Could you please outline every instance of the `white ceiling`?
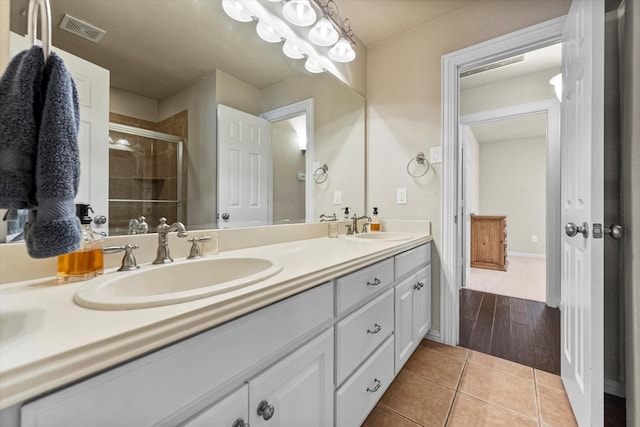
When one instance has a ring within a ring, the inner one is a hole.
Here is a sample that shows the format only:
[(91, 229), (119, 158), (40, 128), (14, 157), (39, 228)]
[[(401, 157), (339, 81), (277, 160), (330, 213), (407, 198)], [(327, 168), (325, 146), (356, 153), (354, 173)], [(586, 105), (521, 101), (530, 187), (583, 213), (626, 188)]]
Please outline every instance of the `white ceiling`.
[(545, 113), (541, 113), (523, 116), (473, 124), (469, 126), (479, 144), (499, 142), (508, 142), (537, 137), (546, 137), (547, 118)]

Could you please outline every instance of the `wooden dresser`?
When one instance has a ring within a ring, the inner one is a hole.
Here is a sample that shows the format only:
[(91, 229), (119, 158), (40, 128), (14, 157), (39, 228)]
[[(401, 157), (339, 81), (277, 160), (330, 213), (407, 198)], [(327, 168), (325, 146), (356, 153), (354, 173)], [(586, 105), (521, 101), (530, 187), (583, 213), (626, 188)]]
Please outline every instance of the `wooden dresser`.
[(506, 216), (481, 216), (471, 215), (471, 256), (470, 263), (471, 267), (506, 271), (507, 267), (506, 250), (507, 246), (506, 241), (507, 236), (506, 225)]

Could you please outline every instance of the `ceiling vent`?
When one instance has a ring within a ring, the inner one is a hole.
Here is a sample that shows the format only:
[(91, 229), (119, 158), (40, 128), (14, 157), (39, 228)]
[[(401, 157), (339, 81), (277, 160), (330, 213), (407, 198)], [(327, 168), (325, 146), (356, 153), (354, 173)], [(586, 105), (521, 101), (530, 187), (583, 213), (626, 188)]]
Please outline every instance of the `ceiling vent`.
[(465, 77), (487, 71), (495, 69), (509, 65), (525, 61), (525, 54), (521, 55), (510, 58), (470, 69), (460, 73), (460, 78)]
[(93, 42), (98, 43), (106, 33), (106, 31), (99, 28), (88, 23), (73, 17), (67, 14), (65, 14), (59, 26), (61, 29)]

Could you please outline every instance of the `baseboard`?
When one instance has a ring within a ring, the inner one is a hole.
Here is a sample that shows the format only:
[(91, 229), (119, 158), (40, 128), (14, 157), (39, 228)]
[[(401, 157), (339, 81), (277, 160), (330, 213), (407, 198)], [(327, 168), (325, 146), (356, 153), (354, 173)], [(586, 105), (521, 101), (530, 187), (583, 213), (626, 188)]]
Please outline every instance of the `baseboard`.
[(626, 396), (624, 384), (621, 382), (616, 380), (605, 378), (604, 381), (604, 392), (621, 398), (625, 398)]
[(525, 257), (545, 259), (546, 258), (546, 254), (538, 254), (519, 252), (507, 251), (507, 256)]
[(433, 341), (440, 342), (441, 342), (441, 338), (440, 331), (430, 329), (425, 336), (425, 338)]

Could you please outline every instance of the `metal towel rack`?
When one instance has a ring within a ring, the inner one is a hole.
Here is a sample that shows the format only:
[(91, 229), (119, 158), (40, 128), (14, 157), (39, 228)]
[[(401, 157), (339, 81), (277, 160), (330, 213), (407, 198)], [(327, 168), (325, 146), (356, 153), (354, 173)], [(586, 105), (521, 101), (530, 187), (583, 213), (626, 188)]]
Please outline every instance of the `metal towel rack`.
[[(412, 158), (407, 164), (406, 168), (409, 175), (415, 178), (421, 177), (425, 175), (430, 169), (431, 166), (429, 161), (427, 160), (425, 155), (421, 152), (419, 152), (416, 157)], [(413, 161), (420, 165), (425, 165), (426, 162), (426, 168), (423, 173), (419, 174), (415, 174), (411, 172), (410, 167)]]
[(316, 169), (313, 175), (313, 178), (316, 183), (321, 184), (325, 182), (327, 180), (328, 176), (328, 167), (326, 163), (323, 166)]
[(27, 32), (30, 37), (31, 43), (32, 45), (36, 45), (38, 16), (40, 11), (40, 26), (41, 32), (43, 53), (45, 61), (48, 59), (51, 51), (51, 13), (49, 0), (30, 0), (28, 7), (28, 19)]

